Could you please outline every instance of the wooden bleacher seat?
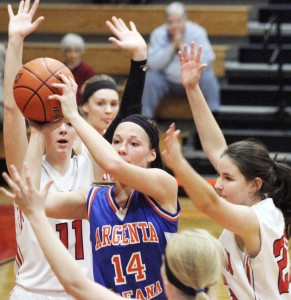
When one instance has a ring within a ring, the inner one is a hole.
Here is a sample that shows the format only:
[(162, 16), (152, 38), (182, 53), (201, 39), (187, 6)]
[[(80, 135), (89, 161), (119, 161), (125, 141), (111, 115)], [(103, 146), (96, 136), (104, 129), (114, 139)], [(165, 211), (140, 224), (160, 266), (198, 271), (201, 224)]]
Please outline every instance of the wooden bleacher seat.
[[(126, 22), (133, 21), (135, 22), (141, 34), (148, 35), (152, 30), (163, 22), (165, 5), (93, 5), (87, 4), (83, 5), (71, 4), (73, 5), (57, 4), (43, 4), (41, 3), (36, 16), (45, 16), (45, 21), (39, 29), (38, 33), (63, 34), (70, 32), (85, 34), (108, 35), (109, 31), (104, 22), (110, 19), (113, 15), (123, 18)], [(250, 5), (187, 5), (188, 18), (198, 23), (208, 31), (209, 36), (243, 37), (247, 35), (247, 24)], [(0, 4), (0, 33), (7, 32), (8, 19), (7, 8), (7, 4)]]
[[(97, 43), (93, 44), (89, 43), (86, 46), (86, 50), (84, 54), (84, 61), (95, 67), (98, 73), (104, 73), (112, 75), (120, 75), (124, 76), (128, 74), (129, 70), (129, 55), (109, 43)], [(62, 56), (59, 45), (58, 43), (48, 43), (26, 42), (24, 48), (23, 59), (24, 63), (38, 57), (51, 57), (62, 61)], [(216, 56), (216, 60), (214, 66), (214, 71), (218, 77), (224, 77), (224, 67), (225, 55), (230, 46), (226, 45), (215, 45), (213, 46)]]

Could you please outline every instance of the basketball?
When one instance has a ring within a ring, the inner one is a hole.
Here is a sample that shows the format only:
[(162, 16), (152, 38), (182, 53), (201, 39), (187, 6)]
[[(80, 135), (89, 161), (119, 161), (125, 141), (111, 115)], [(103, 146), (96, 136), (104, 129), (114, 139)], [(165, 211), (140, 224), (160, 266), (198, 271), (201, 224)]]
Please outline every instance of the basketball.
[(61, 62), (55, 59), (45, 57), (43, 58), (38, 58), (28, 62), (21, 68), (16, 76), (14, 83), (13, 90), (15, 101), (25, 118), (39, 122), (50, 122), (58, 120), (62, 117), (61, 105), (58, 100), (50, 100), (46, 98), (50, 95), (63, 93), (59, 89), (52, 86), (51, 83), (62, 83), (62, 81), (58, 74), (60, 72), (65, 75), (73, 77), (71, 71)]

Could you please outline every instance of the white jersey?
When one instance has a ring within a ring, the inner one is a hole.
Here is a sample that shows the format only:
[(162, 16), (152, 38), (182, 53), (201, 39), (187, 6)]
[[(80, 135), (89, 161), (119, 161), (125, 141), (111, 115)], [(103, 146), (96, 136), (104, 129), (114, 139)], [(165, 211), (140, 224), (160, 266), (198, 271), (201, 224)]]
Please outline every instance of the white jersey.
[(223, 271), (223, 276), (229, 289), (231, 299), (236, 300), (274, 300), (291, 299), (291, 294), (289, 289), (290, 275), (289, 266), (288, 241), (285, 234), (285, 224), (282, 212), (275, 206), (272, 199), (268, 198), (252, 206), (252, 208), (256, 214), (260, 223), (261, 243), (261, 250), (255, 258), (252, 258), (242, 251), (237, 246), (234, 234), (228, 230), (224, 230), (220, 238), (221, 243), (225, 247), (228, 258), (228, 263), (226, 267)]
[[(28, 220), (15, 205), (16, 236), (17, 242), (17, 252), (15, 264), (15, 268), (16, 284), (28, 291), (43, 294), (66, 297), (67, 295), (51, 269), (39, 245)], [(56, 234), (63, 242), (89, 279), (93, 279), (92, 254), (89, 235), (90, 228), (88, 220), (67, 220), (53, 219), (49, 218), (49, 221)], [(53, 178), (54, 182), (51, 191), (66, 191), (75, 190), (81, 187), (90, 186), (94, 180), (92, 165), (90, 160), (86, 153), (71, 158), (70, 166), (65, 176), (61, 176), (43, 157), (41, 173), (41, 187)]]

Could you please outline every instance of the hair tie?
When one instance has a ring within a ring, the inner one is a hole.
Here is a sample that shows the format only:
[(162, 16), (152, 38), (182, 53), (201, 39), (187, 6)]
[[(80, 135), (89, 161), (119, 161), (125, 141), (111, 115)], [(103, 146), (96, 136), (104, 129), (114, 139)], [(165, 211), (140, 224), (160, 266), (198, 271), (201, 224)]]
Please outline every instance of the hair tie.
[(197, 290), (196, 288), (196, 293), (203, 293), (201, 292), (206, 293), (207, 293), (208, 289), (209, 288), (198, 288)]

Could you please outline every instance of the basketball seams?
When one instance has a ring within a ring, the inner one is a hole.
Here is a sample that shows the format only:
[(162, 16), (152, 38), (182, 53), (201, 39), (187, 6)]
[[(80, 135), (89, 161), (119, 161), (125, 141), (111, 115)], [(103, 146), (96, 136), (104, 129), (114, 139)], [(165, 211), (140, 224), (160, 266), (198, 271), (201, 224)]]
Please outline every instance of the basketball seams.
[(42, 58), (38, 58), (26, 63), (22, 67), (18, 73), (13, 87), (15, 100), (21, 111), (26, 118), (39, 122), (50, 122), (62, 117), (61, 109), (59, 101), (55, 100), (47, 100), (47, 97), (52, 94), (59, 94), (60, 90), (50, 85), (51, 82), (56, 82), (61, 83), (62, 81), (58, 75), (59, 71), (68, 76), (73, 76), (71, 72), (63, 63), (52, 58), (44, 57)]

